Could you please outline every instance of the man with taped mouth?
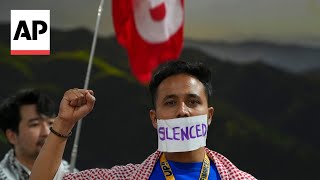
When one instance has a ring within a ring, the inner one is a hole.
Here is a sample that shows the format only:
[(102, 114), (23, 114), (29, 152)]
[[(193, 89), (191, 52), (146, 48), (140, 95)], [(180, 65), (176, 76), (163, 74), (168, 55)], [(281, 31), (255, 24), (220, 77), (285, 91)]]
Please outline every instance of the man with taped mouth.
[[(122, 166), (115, 166), (110, 169), (92, 169), (81, 171), (77, 173), (66, 173), (62, 176), (56, 177), (58, 179), (92, 179), (143, 180), (147, 179), (156, 180), (174, 179), (181, 180), (201, 179), (218, 180), (234, 180), (239, 179), (255, 180), (253, 176), (240, 170), (225, 157), (216, 152), (206, 148), (206, 143), (208, 128), (212, 122), (214, 112), (214, 108), (209, 105), (208, 101), (212, 93), (211, 80), (211, 72), (204, 64), (198, 63), (192, 63), (181, 61), (171, 61), (159, 67), (155, 72), (149, 86), (152, 98), (153, 108), (149, 112), (151, 121), (153, 126), (158, 132), (158, 150), (152, 154), (140, 164), (130, 164)], [(93, 108), (95, 100), (92, 90), (76, 89), (71, 89), (65, 93), (60, 105), (60, 111), (52, 127), (52, 132), (49, 136), (35, 163), (31, 176), (32, 180), (52, 179), (55, 175), (58, 169), (64, 150), (68, 135), (77, 121), (88, 114)]]
[[(50, 132), (49, 128), (53, 123), (55, 115), (55, 106), (52, 100), (47, 96), (39, 91), (31, 89), (24, 89), (9, 97), (2, 102), (0, 106), (0, 127), (8, 142), (13, 147), (6, 154), (0, 164), (0, 180), (28, 180), (33, 164)], [(69, 164), (65, 161), (60, 162), (60, 167), (59, 173), (69, 172)]]

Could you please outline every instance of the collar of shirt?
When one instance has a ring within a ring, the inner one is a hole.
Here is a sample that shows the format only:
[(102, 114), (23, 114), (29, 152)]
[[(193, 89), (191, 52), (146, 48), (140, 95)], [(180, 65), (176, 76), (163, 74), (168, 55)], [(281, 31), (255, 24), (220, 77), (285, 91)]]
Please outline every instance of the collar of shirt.
[(21, 180), (27, 179), (25, 180), (29, 179), (29, 174), (30, 176), (31, 172), (28, 168), (23, 165), (15, 158), (14, 151), (13, 149), (10, 149), (7, 153), (4, 158), (1, 162), (1, 167), (2, 165), (4, 173), (10, 180), (10, 178), (15, 179), (23, 179)]

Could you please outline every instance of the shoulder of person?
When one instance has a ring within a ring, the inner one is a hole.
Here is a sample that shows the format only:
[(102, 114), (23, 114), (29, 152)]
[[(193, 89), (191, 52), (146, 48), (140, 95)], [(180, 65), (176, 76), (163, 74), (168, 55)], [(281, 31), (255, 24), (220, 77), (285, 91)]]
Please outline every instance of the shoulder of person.
[[(69, 173), (70, 171), (70, 165), (66, 160), (62, 160), (60, 165), (62, 168), (64, 172)], [(74, 171), (75, 172), (79, 172), (79, 170), (75, 168)]]
[(70, 165), (67, 161), (62, 159), (61, 164), (64, 166), (70, 166)]
[(138, 170), (139, 166), (137, 163), (137, 165), (131, 164), (126, 164), (128, 165), (119, 166), (115, 166), (109, 169), (97, 168), (93, 169), (89, 169), (78, 172), (72, 173), (67, 173), (64, 177), (64, 179), (89, 179), (93, 177), (97, 178), (98, 179), (106, 179), (104, 178), (113, 179), (124, 180), (129, 178)]
[(4, 173), (7, 169), (8, 170), (9, 165), (8, 156), (7, 158), (8, 154), (7, 156), (8, 153), (7, 153), (4, 158), (0, 161), (0, 173)]
[(98, 168), (85, 170), (81, 171), (77, 173), (72, 173), (66, 174), (65, 179), (74, 179), (76, 178), (81, 179), (85, 179), (90, 177), (94, 177), (104, 179), (102, 178), (117, 179), (122, 180), (130, 178), (131, 179), (148, 179), (156, 162), (159, 157), (161, 153), (157, 150), (156, 152), (152, 154), (145, 160), (140, 164), (132, 164), (132, 163), (125, 165), (116, 165), (109, 169)]
[(215, 164), (219, 172), (220, 176), (225, 177), (231, 176), (240, 177), (249, 180), (255, 180), (257, 179), (250, 174), (241, 170), (235, 165), (227, 158), (221, 154), (217, 152), (211, 150), (207, 148), (206, 147), (206, 151), (208, 156)]
[(3, 180), (9, 180), (9, 179), (5, 172), (4, 167), (0, 165), (0, 179)]

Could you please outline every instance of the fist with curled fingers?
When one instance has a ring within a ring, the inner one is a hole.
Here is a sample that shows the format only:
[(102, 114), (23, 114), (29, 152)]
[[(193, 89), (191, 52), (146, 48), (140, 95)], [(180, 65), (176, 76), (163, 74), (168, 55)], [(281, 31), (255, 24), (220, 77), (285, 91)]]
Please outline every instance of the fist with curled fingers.
[(62, 120), (64, 124), (68, 124), (72, 127), (78, 121), (84, 117), (89, 113), (91, 112), (94, 106), (95, 101), (95, 97), (92, 95), (94, 94), (92, 90), (78, 89), (76, 88), (66, 91), (61, 101), (58, 115), (57, 117)]

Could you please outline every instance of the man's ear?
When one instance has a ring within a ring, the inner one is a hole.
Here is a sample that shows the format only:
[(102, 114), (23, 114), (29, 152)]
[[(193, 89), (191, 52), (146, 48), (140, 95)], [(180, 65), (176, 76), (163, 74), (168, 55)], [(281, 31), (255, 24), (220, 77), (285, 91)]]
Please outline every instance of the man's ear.
[(157, 121), (156, 114), (155, 110), (151, 109), (149, 112), (149, 115), (152, 122), (153, 127), (156, 129), (157, 129)]
[(5, 134), (7, 138), (7, 139), (11, 145), (12, 144), (15, 145), (17, 140), (17, 133), (11, 130), (12, 129), (7, 129), (5, 132)]
[(209, 127), (213, 119), (214, 109), (213, 107), (209, 107), (208, 110), (208, 120), (207, 121)]

